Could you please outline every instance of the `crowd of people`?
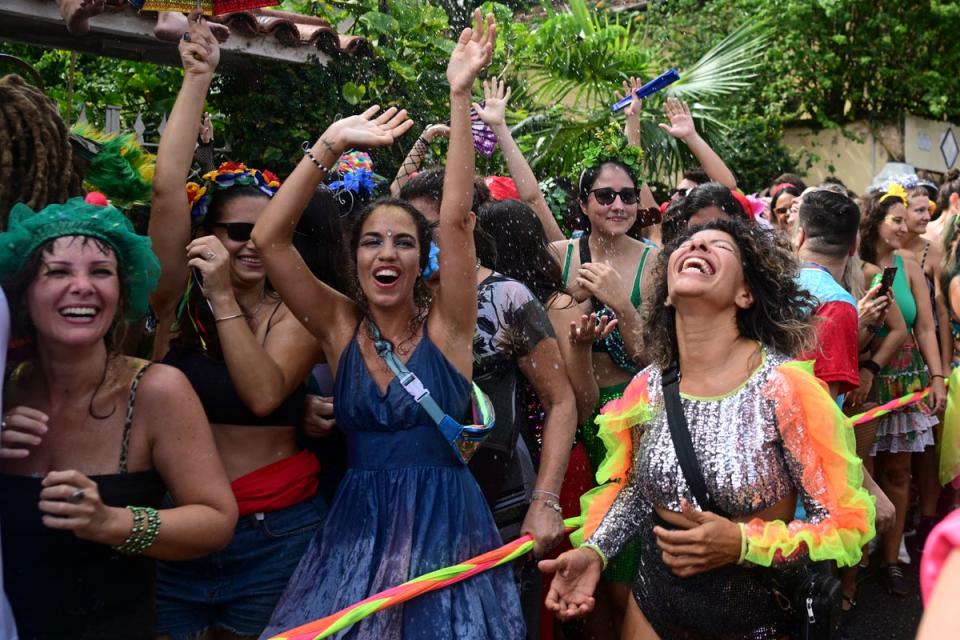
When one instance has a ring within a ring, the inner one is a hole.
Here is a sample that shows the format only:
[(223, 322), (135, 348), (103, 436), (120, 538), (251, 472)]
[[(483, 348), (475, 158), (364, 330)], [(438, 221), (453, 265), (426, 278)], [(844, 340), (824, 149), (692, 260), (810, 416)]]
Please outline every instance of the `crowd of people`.
[[(392, 587), (531, 535), (532, 554), (366, 617), (336, 634), (335, 638), (616, 639), (841, 637), (843, 619), (857, 607), (858, 569), (871, 565), (891, 596), (907, 596), (905, 531), (914, 529), (927, 594), (938, 607), (921, 632), (928, 638), (950, 637), (950, 593), (960, 592), (960, 522), (955, 515), (934, 526), (955, 507), (960, 442), (946, 383), (960, 363), (960, 174), (951, 171), (940, 184), (915, 175), (897, 176), (858, 196), (836, 180), (809, 187), (796, 175), (780, 175), (762, 193), (745, 196), (722, 158), (699, 136), (686, 104), (669, 97), (663, 127), (699, 160), (662, 203), (625, 157), (602, 157), (575, 177), (566, 218), (555, 215), (504, 120), (511, 90), (500, 80), (482, 81), (483, 105), (473, 105), (473, 92), (492, 57), (498, 25), (478, 13), (450, 49), (450, 122), (425, 127), (383, 197), (371, 199), (365, 150), (393, 145), (416, 126), (403, 109), (374, 107), (327, 125), (283, 181), (250, 157), (196, 174), (198, 127), (219, 59), (218, 36), (198, 13), (182, 26), (183, 82), (159, 144), (146, 229), (138, 229), (102, 192), (83, 192), (83, 165), (51, 100), (16, 76), (0, 79), (6, 141), (15, 141), (0, 190), (5, 229), (0, 235), (0, 335), (5, 341), (0, 467), (1, 638), (272, 638)], [(511, 177), (477, 177), (470, 111), (497, 139)], [(924, 389), (927, 397), (872, 419), (851, 421), (849, 417)], [(640, 100), (626, 108), (624, 141), (640, 148)], [(424, 166), (432, 139), (449, 139), (444, 165)], [(63, 1), (76, 29), (98, 3)], [(564, 519), (580, 515), (569, 541)]]

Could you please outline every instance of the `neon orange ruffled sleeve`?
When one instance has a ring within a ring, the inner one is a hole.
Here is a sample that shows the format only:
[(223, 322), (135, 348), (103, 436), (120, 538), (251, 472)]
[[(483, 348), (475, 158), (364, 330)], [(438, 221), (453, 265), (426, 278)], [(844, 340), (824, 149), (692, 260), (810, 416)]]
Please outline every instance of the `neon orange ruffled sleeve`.
[(764, 393), (776, 406), (776, 416), (786, 452), (791, 461), (807, 510), (808, 520), (791, 522), (752, 520), (744, 528), (747, 545), (745, 560), (763, 566), (792, 561), (808, 553), (812, 560), (834, 560), (841, 566), (851, 566), (860, 561), (862, 548), (875, 534), (875, 500), (862, 487), (863, 475), (861, 461), (855, 454), (855, 437), (839, 408), (812, 373), (812, 363), (791, 362), (778, 367), (768, 382)]
[(635, 426), (649, 421), (652, 417), (648, 388), (649, 373), (640, 372), (629, 384), (620, 398), (612, 400), (604, 406), (595, 421), (599, 428), (598, 434), (606, 448), (606, 454), (596, 473), (598, 486), (581, 496), (581, 513), (584, 519), (583, 525), (569, 536), (573, 545), (579, 546), (594, 533), (620, 493), (627, 483), (632, 464), (633, 446), (632, 430)]

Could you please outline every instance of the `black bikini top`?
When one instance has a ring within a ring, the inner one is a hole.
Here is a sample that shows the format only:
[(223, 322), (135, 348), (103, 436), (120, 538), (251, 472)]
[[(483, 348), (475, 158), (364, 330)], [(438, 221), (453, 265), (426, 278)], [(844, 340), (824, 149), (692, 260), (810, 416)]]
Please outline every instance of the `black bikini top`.
[[(247, 426), (280, 426), (285, 427), (298, 426), (302, 420), (306, 390), (306, 384), (299, 385), (274, 412), (265, 416), (257, 416), (242, 401), (232, 381), (225, 361), (216, 359), (204, 352), (172, 346), (162, 362), (181, 370), (192, 385), (200, 400), (211, 423), (216, 424)], [(267, 333), (268, 335), (276, 308), (268, 321)]]

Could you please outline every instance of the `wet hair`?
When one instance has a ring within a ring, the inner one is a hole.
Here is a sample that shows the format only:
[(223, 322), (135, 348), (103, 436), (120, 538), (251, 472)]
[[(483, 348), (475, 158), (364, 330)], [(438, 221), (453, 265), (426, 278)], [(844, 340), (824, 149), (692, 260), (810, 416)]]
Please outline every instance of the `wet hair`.
[(954, 168), (948, 171), (938, 192), (937, 199), (937, 209), (941, 212), (946, 212), (950, 207), (949, 199), (952, 194), (960, 194), (960, 169)]
[(591, 190), (605, 167), (613, 167), (618, 168), (625, 172), (635, 186), (637, 183), (637, 177), (629, 166), (615, 159), (610, 159), (600, 163), (583, 171), (578, 181), (578, 197), (580, 201), (585, 203), (589, 196)]
[[(399, 198), (405, 201), (421, 198), (432, 200), (438, 204), (442, 201), (445, 170), (443, 167), (434, 167), (418, 173), (401, 187)], [(492, 199), (489, 189), (480, 177), (474, 176), (474, 190), (471, 211), (478, 212), (482, 205)]]
[[(415, 224), (419, 251), (418, 267), (421, 271), (426, 267), (429, 257), (430, 244), (434, 227), (417, 208), (405, 200), (391, 197), (384, 197), (373, 201), (361, 210), (353, 222), (349, 237), (351, 276), (350, 288), (354, 299), (365, 316), (369, 313), (366, 299), (359, 282), (357, 267), (357, 254), (365, 223), (372, 214), (384, 207), (392, 207), (400, 209), (407, 213)], [(421, 275), (417, 278), (414, 288), (414, 300), (419, 311), (412, 321), (412, 328), (420, 324), (426, 317), (431, 299), (431, 295)]]
[(734, 219), (749, 220), (748, 216), (739, 202), (727, 187), (715, 182), (709, 182), (697, 186), (690, 190), (686, 196), (668, 207), (662, 227), (662, 234), (664, 243), (668, 243), (671, 239), (680, 235), (687, 227), (692, 217), (700, 210), (711, 206), (716, 207)]
[(691, 167), (685, 170), (682, 175), (682, 179), (688, 180), (698, 185), (710, 182), (712, 181), (702, 166), (694, 166), (696, 167)]
[[(27, 295), (30, 286), (38, 277), (46, 255), (52, 255), (57, 238), (53, 238), (41, 245), (29, 256), (20, 270), (6, 278), (0, 283), (7, 297), (11, 314), (11, 344), (24, 343), (25, 348), (20, 359), (25, 359), (33, 356), (37, 338), (35, 326), (30, 316)], [(113, 320), (104, 338), (109, 358), (120, 355), (129, 327), (123, 311), (128, 297), (126, 280), (122, 277), (122, 270), (118, 269), (119, 295), (117, 306)], [(86, 236), (77, 236), (84, 247), (91, 243), (104, 254), (116, 256), (116, 253), (109, 244), (98, 239)], [(91, 415), (97, 417), (92, 411), (91, 399)]]
[(737, 310), (736, 319), (739, 334), (789, 356), (794, 356), (807, 350), (813, 338), (813, 327), (810, 315), (817, 303), (811, 294), (799, 286), (795, 278), (799, 268), (796, 258), (786, 245), (777, 241), (773, 234), (758, 226), (737, 219), (712, 221), (704, 225), (684, 230), (667, 244), (659, 255), (653, 271), (653, 293), (645, 307), (644, 340), (648, 357), (661, 367), (667, 367), (678, 358), (676, 326), (676, 308), (666, 305), (668, 295), (667, 266), (672, 253), (699, 231), (712, 229), (724, 232), (731, 236), (739, 249), (744, 280), (753, 297), (752, 307)]
[(489, 203), (482, 208), (478, 218), (493, 238), (498, 249), (494, 261), (488, 261), (485, 256), (479, 254), (482, 265), (523, 283), (542, 304), (546, 305), (553, 296), (565, 290), (561, 269), (550, 253), (543, 227), (533, 210), (526, 204), (517, 200), (504, 200)]
[(343, 265), (347, 263), (343, 248), (345, 244), (345, 235), (340, 223), (339, 203), (334, 193), (324, 185), (320, 185), (313, 194), (298, 223), (292, 239), (293, 244), (304, 260), (313, 275), (326, 284), (345, 294), (349, 293), (348, 281), (343, 276)]
[(21, 202), (38, 212), (49, 204), (61, 203), (73, 196), (82, 194), (81, 178), (79, 162), (71, 147), (68, 128), (61, 117), (55, 102), (38, 89), (26, 83), (19, 75), (12, 74), (0, 77), (0, 228), (5, 228), (9, 211), (14, 204)]
[(821, 255), (837, 258), (847, 256), (856, 242), (860, 221), (860, 210), (854, 202), (844, 195), (825, 190), (817, 190), (805, 196), (799, 209), (798, 224), (803, 230), (810, 249)]
[(861, 242), (859, 252), (861, 259), (868, 263), (876, 264), (877, 258), (876, 246), (879, 239), (879, 228), (891, 208), (898, 204), (906, 205), (903, 199), (898, 196), (888, 196), (881, 201), (882, 193), (874, 193), (864, 197), (861, 203), (861, 221), (860, 230)]

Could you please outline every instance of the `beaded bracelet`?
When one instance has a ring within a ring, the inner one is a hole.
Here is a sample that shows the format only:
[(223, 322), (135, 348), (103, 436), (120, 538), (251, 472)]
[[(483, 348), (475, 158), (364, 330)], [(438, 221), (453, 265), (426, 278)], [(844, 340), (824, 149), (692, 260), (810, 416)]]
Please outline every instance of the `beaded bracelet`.
[(117, 552), (127, 555), (139, 555), (148, 549), (155, 541), (158, 535), (161, 522), (158, 511), (151, 507), (141, 507), (129, 505), (125, 508), (131, 511), (133, 518), (133, 525), (130, 533), (122, 544), (112, 546)]
[[(320, 170), (324, 171), (325, 173), (329, 173), (333, 165), (326, 167), (321, 164), (312, 152), (311, 147), (308, 141), (304, 141), (302, 145), (302, 149), (307, 158), (309, 158), (316, 166)], [(332, 147), (326, 141), (321, 138), (320, 141), (324, 143), (332, 153)]]

